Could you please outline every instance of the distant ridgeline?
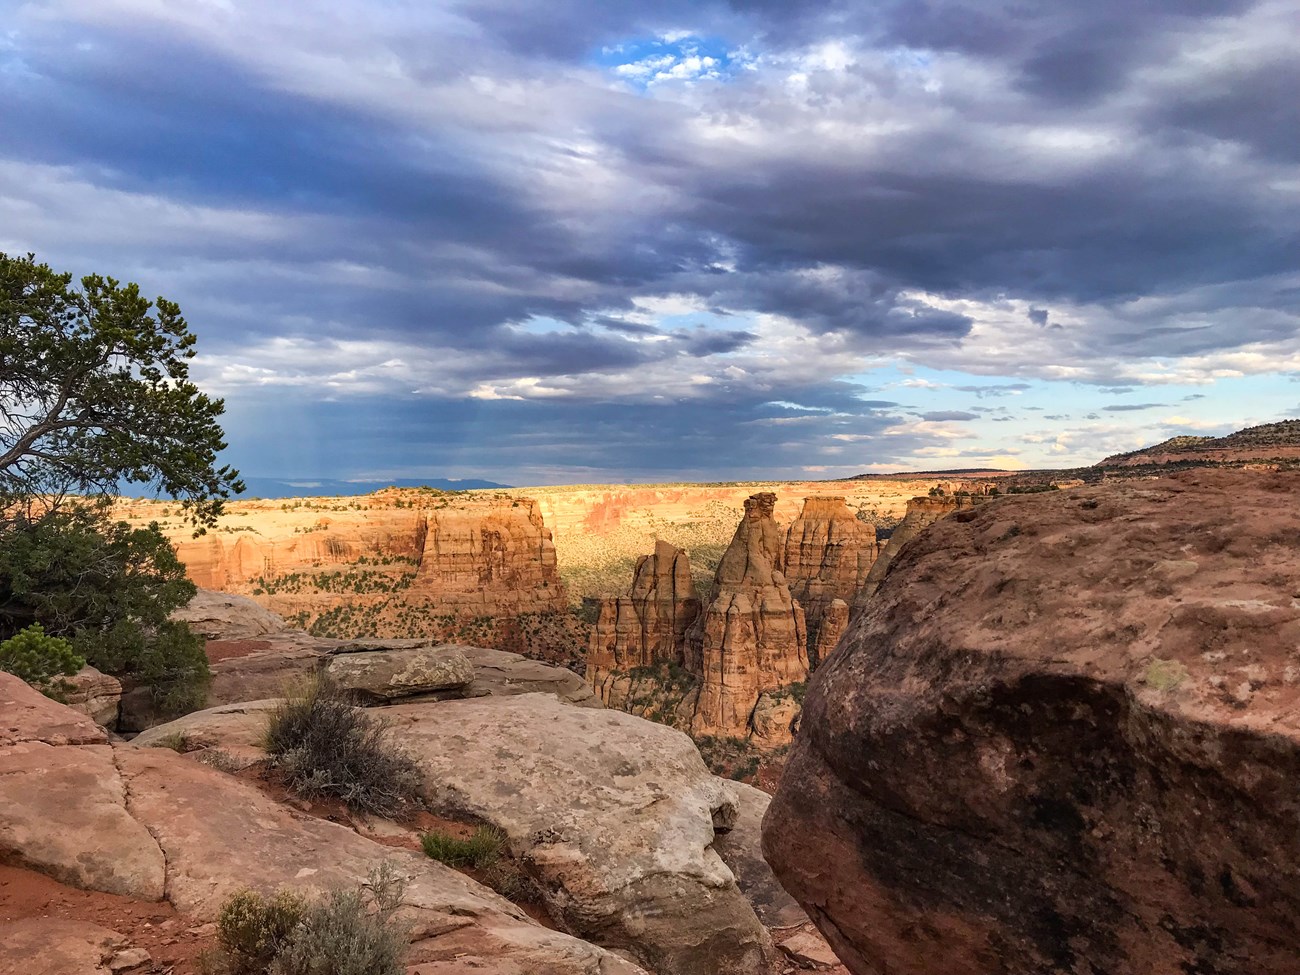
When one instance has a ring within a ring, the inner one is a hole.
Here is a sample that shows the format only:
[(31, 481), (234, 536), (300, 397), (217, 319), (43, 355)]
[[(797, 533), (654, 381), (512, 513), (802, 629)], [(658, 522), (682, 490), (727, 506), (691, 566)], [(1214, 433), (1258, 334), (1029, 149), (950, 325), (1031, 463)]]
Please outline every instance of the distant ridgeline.
[(1178, 436), (1158, 444), (1135, 451), (1110, 456), (1100, 462), (1099, 467), (1135, 466), (1151, 464), (1187, 463), (1294, 461), (1300, 458), (1300, 420), (1292, 419), (1243, 429), (1222, 437)]
[[(479, 479), (449, 479), (443, 478), (421, 479), (407, 478), (383, 480), (350, 480), (323, 478), (300, 478), (242, 477), (247, 489), (241, 497), (274, 499), (298, 498), (308, 495), (324, 497), (355, 497), (373, 493), (388, 487), (411, 488), (428, 488), (440, 491), (488, 490), (510, 488), (510, 485)], [(139, 495), (139, 486), (123, 483), (118, 492), (125, 497)], [(165, 494), (160, 499), (169, 500)]]

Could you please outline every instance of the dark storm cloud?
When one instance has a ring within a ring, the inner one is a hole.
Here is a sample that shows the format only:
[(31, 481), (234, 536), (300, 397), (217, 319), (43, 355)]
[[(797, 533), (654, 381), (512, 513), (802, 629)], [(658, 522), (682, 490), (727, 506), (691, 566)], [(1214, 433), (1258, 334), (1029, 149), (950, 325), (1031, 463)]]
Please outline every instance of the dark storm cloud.
[[(393, 407), (413, 422), (446, 416), (445, 451), (461, 430), (502, 429), (528, 415), (578, 434), (580, 410), (600, 401), (604, 438), (631, 444), (648, 425), (675, 445), (680, 470), (767, 444), (778, 429), (781, 463), (830, 464), (844, 443), (928, 445), (897, 430), (900, 418), (845, 378), (885, 356), (990, 376), (988, 383), (952, 387), (980, 398), (1015, 395), (1043, 376), (1132, 388), (1122, 367), (1145, 356), (1178, 361), (1261, 345), (1289, 349), (1300, 331), (1294, 255), (1300, 245), (1295, 97), (1300, 71), (1266, 4), (1242, 0), (1067, 1), (893, 0), (883, 3), (483, 0), (409, 9), (343, 1), (307, 17), (292, 4), (180, 5), (150, 12), (119, 0), (23, 7), (0, 34), (0, 132), (21, 134), (0, 144), (0, 248), (33, 249), (64, 267), (133, 278), (182, 302), (227, 393), (291, 382), (332, 396), (369, 395), (388, 369), (437, 405)], [(720, 73), (649, 87), (618, 71), (619, 57), (685, 49), (660, 35), (690, 30), (724, 63)], [(532, 457), (575, 445), (559, 433), (551, 443), (513, 440)], [(288, 368), (325, 350), (340, 360), (328, 369)], [(829, 411), (800, 417), (762, 404), (776, 401)], [(953, 409), (923, 418), (976, 419)], [(1231, 53), (1204, 55), (1217, 37)], [(429, 375), (400, 372), (412, 360)]]
[(933, 422), (958, 421), (969, 421), (978, 419), (978, 414), (971, 412), (953, 410), (951, 411), (934, 411), (917, 414), (922, 420)]
[(981, 398), (988, 396), (1001, 396), (1014, 395), (1032, 388), (1028, 383), (1011, 383), (1009, 384), (975, 385), (967, 385), (953, 387), (959, 391), (972, 393)]

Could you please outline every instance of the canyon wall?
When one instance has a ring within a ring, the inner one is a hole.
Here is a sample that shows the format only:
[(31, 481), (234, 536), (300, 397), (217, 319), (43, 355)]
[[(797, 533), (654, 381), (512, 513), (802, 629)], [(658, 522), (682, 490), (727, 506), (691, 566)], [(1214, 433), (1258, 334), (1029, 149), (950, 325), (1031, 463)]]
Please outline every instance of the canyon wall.
[(557, 573), (555, 545), (534, 500), (495, 494), (446, 496), (392, 491), (355, 499), (335, 498), (234, 502), (217, 528), (196, 539), (185, 523), (171, 520), (172, 508), (160, 503), (121, 503), (117, 514), (137, 524), (155, 519), (174, 544), (191, 580), (202, 588), (251, 596), (267, 607), (282, 614), (317, 613), (349, 605), (373, 605), (399, 594), (403, 603), (430, 613), (477, 617), (562, 610), (568, 604)]
[(761, 696), (807, 679), (809, 667), (804, 611), (794, 599), (782, 571), (785, 543), (773, 517), (777, 496), (763, 492), (746, 499), (744, 516), (720, 564), (704, 609), (686, 636), (685, 668), (699, 678), (699, 694), (691, 724), (692, 733), (699, 735), (744, 736), (753, 731), (753, 717)]
[(427, 514), (423, 551), (409, 594), (462, 614), (485, 616), (523, 612), (564, 610), (567, 602), (557, 573), (556, 551), (550, 530), (545, 525), (537, 503), (533, 499), (494, 497), (472, 507), (453, 505), (436, 508)]
[(847, 621), (839, 612), (831, 613), (831, 604), (836, 601), (852, 604), (879, 553), (874, 527), (856, 517), (843, 496), (813, 496), (804, 499), (803, 508), (786, 532), (783, 560), (784, 573), (792, 595), (805, 610), (811, 665), (816, 666), (822, 654), (833, 648)]

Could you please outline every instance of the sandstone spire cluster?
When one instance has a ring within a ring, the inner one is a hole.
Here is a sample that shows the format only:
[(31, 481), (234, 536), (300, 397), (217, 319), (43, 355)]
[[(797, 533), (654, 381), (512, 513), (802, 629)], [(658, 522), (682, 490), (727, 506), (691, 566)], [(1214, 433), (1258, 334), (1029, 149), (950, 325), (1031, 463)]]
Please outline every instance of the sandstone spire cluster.
[(599, 616), (587, 658), (587, 678), (599, 691), (610, 674), (654, 665), (662, 661), (683, 662), (686, 632), (700, 612), (700, 602), (694, 592), (688, 554), (664, 541), (657, 541), (654, 554), (638, 559), (629, 596), (601, 600)]
[(801, 515), (788, 527), (785, 540), (784, 559), (785, 573), (792, 595), (804, 609), (807, 621), (810, 662), (814, 667), (833, 649), (848, 622), (848, 608), (866, 579), (880, 551), (874, 527), (856, 517), (842, 496), (806, 497)]
[(752, 717), (762, 695), (807, 679), (809, 668), (804, 611), (793, 598), (783, 572), (784, 543), (773, 516), (776, 496), (765, 492), (746, 499), (744, 514), (733, 540), (723, 556), (703, 612), (687, 634), (685, 667), (700, 678), (700, 691), (691, 725), (693, 734), (741, 735), (752, 727)]

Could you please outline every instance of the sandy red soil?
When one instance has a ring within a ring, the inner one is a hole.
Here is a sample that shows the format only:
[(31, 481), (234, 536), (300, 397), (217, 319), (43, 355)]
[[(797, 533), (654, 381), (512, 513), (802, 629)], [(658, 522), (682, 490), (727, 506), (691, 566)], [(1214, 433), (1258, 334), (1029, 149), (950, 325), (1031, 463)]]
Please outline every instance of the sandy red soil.
[(10, 922), (30, 918), (54, 918), (91, 922), (121, 934), (134, 946), (148, 951), (153, 961), (153, 971), (173, 975), (195, 975), (199, 970), (197, 959), (202, 952), (213, 947), (215, 940), (212, 928), (197, 928), (176, 913), (169, 903), (141, 901), (122, 896), (81, 890), (66, 886), (35, 871), (0, 864), (0, 929)]

